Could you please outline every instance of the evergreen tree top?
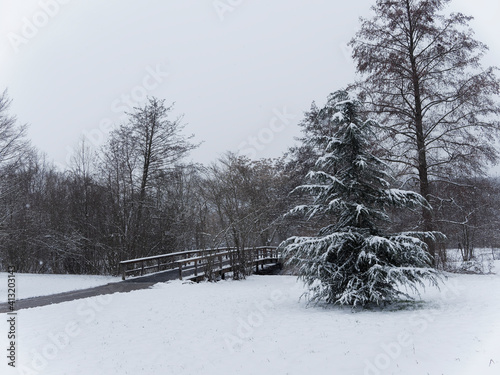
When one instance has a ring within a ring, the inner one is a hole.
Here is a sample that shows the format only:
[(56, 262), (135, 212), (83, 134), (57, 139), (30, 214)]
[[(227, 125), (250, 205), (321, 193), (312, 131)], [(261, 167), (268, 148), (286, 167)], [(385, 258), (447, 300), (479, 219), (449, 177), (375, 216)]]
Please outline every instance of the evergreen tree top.
[(362, 120), (359, 115), (362, 105), (357, 99), (352, 99), (346, 91), (338, 91), (329, 96), (327, 108), (331, 110), (329, 120), (333, 130), (332, 136), (322, 136), (320, 140), (325, 146), (323, 155), (318, 158), (315, 164), (315, 168), (308, 173), (307, 177), (310, 182), (295, 189), (315, 196), (313, 204), (295, 207), (292, 212), (301, 212), (311, 217), (320, 214), (327, 214), (337, 217), (337, 223), (330, 229), (335, 231), (350, 228), (367, 229), (376, 233), (375, 228), (379, 226), (379, 222), (389, 220), (384, 209), (390, 206), (395, 207), (428, 207), (426, 200), (418, 194), (413, 192), (389, 188), (389, 176), (385, 171), (386, 165), (370, 152), (373, 120)]

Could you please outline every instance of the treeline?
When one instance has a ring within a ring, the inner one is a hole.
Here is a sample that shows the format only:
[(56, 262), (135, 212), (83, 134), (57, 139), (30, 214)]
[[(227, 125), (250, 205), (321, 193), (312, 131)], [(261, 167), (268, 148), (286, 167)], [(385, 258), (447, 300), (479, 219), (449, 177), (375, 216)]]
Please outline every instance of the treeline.
[(209, 167), (194, 165), (178, 165), (153, 178), (147, 187), (145, 196), (141, 196), (139, 182), (116, 174), (117, 170), (99, 160), (95, 160), (99, 169), (111, 169), (106, 171), (78, 168), (63, 173), (56, 170), (34, 154), (18, 168), (2, 178), (2, 227), (1, 248), (2, 266), (13, 265), (21, 272), (34, 272), (115, 274), (120, 260), (184, 250), (226, 246), (246, 246), (275, 244), (284, 238), (278, 222), (283, 211), (287, 195), (287, 181), (276, 161), (252, 162), (230, 156)]
[[(9, 100), (4, 93), (0, 98), (0, 259), (2, 268), (12, 265), (23, 272), (115, 273), (119, 260), (188, 249), (227, 246), (240, 247), (275, 244), (291, 236), (317, 236), (318, 230), (339, 219), (326, 214), (318, 219), (283, 216), (291, 207), (312, 202), (292, 191), (305, 182), (307, 173), (315, 170), (315, 161), (324, 156), (341, 116), (336, 108), (335, 95), (330, 95), (322, 108), (313, 104), (300, 123), (303, 133), (298, 145), (276, 160), (252, 161), (229, 154), (210, 165), (191, 165), (184, 162), (190, 151), (197, 146), (184, 132), (182, 118), (171, 119), (171, 108), (155, 97), (130, 113), (126, 124), (111, 132), (106, 146), (96, 154), (82, 144), (68, 171), (58, 171), (30, 146), (25, 136), (25, 130), (8, 111)], [(377, 0), (372, 8), (372, 18), (363, 19), (350, 44), (357, 80), (346, 89), (361, 101), (359, 123), (370, 121), (370, 153), (383, 160), (394, 187), (417, 192), (430, 204), (409, 213), (392, 212), (391, 231), (417, 230), (446, 233), (447, 239), (444, 243), (425, 242), (433, 265), (440, 267), (446, 260), (445, 247), (460, 248), (465, 262), (474, 257), (474, 247), (500, 246), (498, 235), (500, 182), (485, 176), (488, 167), (500, 161), (500, 154), (495, 142), (500, 136), (500, 83), (496, 67), (483, 67), (481, 61), (488, 47), (474, 38), (470, 16), (444, 10), (450, 1)]]
[(0, 160), (0, 256), (2, 269), (13, 264), (19, 272), (34, 272), (116, 274), (120, 260), (185, 250), (226, 246), (244, 247), (279, 243), (288, 234), (282, 216), (287, 206), (288, 194), (295, 183), (286, 170), (284, 159), (251, 161), (229, 153), (215, 163), (206, 166), (183, 163), (185, 157), (196, 145), (191, 142), (191, 136), (182, 135), (183, 125), (180, 118), (172, 120), (170, 116), (171, 107), (166, 107), (163, 101), (153, 98), (129, 115), (129, 122), (112, 132), (106, 145), (100, 152), (94, 152), (82, 142), (67, 171), (59, 171), (27, 142), (24, 135), (26, 129), (16, 125), (16, 119), (8, 114), (9, 100), (4, 92), (1, 100), (2, 156)]
[[(99, 274), (117, 274), (120, 260), (185, 250), (226, 246), (243, 247), (275, 245), (293, 235), (314, 235), (324, 223), (297, 217), (284, 217), (284, 213), (309, 198), (290, 193), (303, 182), (322, 148), (308, 141), (327, 131), (327, 127), (322, 128), (321, 111), (314, 107), (306, 113), (301, 125), (304, 135), (299, 146), (291, 149), (281, 158), (254, 161), (229, 153), (209, 165), (185, 164), (185, 156), (195, 147), (190, 136), (183, 135), (182, 118), (170, 119), (171, 109), (163, 101), (153, 98), (129, 115), (129, 122), (112, 132), (106, 145), (100, 152), (94, 152), (82, 142), (67, 171), (58, 170), (30, 145), (25, 136), (25, 130), (8, 111), (9, 100), (5, 92), (0, 99), (0, 259), (3, 271), (11, 264), (20, 272)], [(447, 235), (448, 241), (440, 246), (461, 247), (471, 255), (475, 246), (499, 246), (500, 242), (497, 230), (499, 220), (500, 184), (498, 180), (481, 177), (456, 178), (445, 184), (435, 181), (432, 186), (435, 227)], [(403, 217), (393, 216), (394, 230), (422, 227), (420, 211)], [(401, 182), (394, 180), (394, 186), (402, 186)], [(443, 261), (445, 252), (439, 251)]]

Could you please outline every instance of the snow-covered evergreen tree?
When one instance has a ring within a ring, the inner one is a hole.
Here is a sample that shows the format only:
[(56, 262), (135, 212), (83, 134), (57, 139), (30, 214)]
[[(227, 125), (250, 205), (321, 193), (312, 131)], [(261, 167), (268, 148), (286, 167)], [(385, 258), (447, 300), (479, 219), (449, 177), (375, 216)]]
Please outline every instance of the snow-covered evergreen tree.
[(336, 109), (329, 120), (333, 128), (333, 136), (324, 136), (315, 143), (326, 145), (323, 155), (317, 159), (314, 170), (308, 172), (307, 179), (312, 182), (295, 189), (313, 195), (313, 204), (297, 206), (289, 214), (303, 214), (310, 218), (317, 216), (329, 218), (329, 225), (321, 229), (316, 237), (293, 237), (282, 243), (289, 263), (297, 266), (300, 277), (308, 287), (308, 296), (311, 302), (322, 300), (343, 305), (364, 305), (368, 303), (383, 303), (397, 300), (402, 297), (411, 298), (404, 291), (408, 289), (417, 291), (417, 286), (426, 279), (436, 286), (440, 275), (430, 266), (430, 259), (426, 251), (427, 246), (423, 239), (435, 238), (436, 233), (424, 232), (410, 232), (391, 234), (383, 232), (390, 220), (386, 212), (390, 207), (415, 209), (428, 206), (427, 201), (420, 195), (414, 192), (389, 188), (388, 177), (384, 163), (368, 151), (372, 121), (362, 121), (359, 115), (361, 105), (359, 101), (351, 99), (346, 91), (338, 91), (329, 97), (330, 105)]

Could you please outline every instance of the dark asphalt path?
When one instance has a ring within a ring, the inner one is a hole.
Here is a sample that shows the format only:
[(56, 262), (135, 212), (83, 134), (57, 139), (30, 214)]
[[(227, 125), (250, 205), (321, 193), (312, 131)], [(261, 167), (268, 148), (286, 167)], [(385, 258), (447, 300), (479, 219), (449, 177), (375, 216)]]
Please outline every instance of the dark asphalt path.
[[(167, 271), (126, 280), (121, 282), (111, 283), (101, 286), (80, 290), (65, 292), (51, 295), (29, 298), (15, 301), (15, 311), (30, 308), (44, 306), (74, 300), (102, 295), (117, 293), (125, 293), (136, 290), (146, 289), (157, 283), (177, 279), (178, 277), (178, 270)], [(8, 303), (0, 303), (0, 313), (6, 313), (10, 311)]]

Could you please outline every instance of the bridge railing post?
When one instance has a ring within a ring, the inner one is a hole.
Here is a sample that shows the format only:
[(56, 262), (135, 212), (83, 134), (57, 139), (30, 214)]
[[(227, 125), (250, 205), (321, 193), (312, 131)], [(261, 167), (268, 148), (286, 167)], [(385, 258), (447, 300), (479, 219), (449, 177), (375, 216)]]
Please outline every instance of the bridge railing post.
[(121, 267), (122, 276), (122, 280), (125, 280), (126, 276), (126, 264), (121, 263), (120, 265)]
[(253, 248), (253, 261), (255, 264), (255, 270), (256, 274), (258, 272), (259, 258), (259, 251), (261, 250)]
[(179, 262), (179, 280), (182, 280), (182, 262)]

